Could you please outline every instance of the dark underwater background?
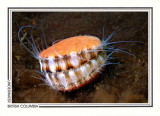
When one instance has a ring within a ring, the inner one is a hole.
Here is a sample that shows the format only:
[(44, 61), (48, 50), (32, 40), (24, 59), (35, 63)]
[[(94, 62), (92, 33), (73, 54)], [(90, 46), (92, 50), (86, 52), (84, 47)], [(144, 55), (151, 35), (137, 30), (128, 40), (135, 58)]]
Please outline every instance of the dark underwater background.
[[(13, 12), (12, 17), (12, 102), (15, 103), (147, 103), (148, 101), (148, 12)], [(118, 65), (108, 65), (103, 72), (103, 74), (97, 78), (94, 82), (85, 87), (74, 92), (70, 92), (66, 93), (56, 91), (47, 86), (39, 84), (44, 84), (44, 82), (37, 79), (32, 76), (38, 76), (40, 75), (34, 71), (39, 69), (39, 62), (31, 56), (29, 52), (22, 46), (18, 40), (18, 28), (25, 25), (31, 25), (36, 26), (37, 30), (36, 29), (32, 32), (35, 40), (39, 38), (39, 36), (43, 37), (40, 29), (42, 26), (48, 46), (52, 44), (55, 40), (62, 39), (79, 35), (92, 35), (97, 37), (102, 38), (103, 32), (103, 26), (105, 29), (104, 33), (106, 37), (118, 28), (121, 30), (115, 34), (110, 41), (140, 41), (144, 43), (119, 43), (112, 45), (118, 48), (129, 48), (125, 50), (131, 53), (136, 56), (134, 57), (122, 52), (114, 53), (112, 57), (117, 58), (111, 61), (121, 63)]]

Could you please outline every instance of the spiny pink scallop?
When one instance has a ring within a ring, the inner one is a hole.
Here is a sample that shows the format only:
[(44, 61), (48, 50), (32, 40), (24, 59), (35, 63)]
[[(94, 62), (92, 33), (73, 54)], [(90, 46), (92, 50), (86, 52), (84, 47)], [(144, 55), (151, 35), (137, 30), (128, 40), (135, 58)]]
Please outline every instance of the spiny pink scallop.
[(47, 81), (46, 81), (49, 86), (60, 91), (72, 91), (80, 88), (86, 85), (91, 82), (96, 78), (103, 67), (101, 67), (105, 64), (106, 58), (106, 53), (99, 50), (103, 50), (100, 46), (102, 43), (100, 39), (96, 37), (92, 36), (77, 36), (69, 38), (68, 38), (61, 41), (40, 52), (39, 57), (41, 58), (40, 63), (41, 67), (41, 71), (45, 73), (45, 77)]

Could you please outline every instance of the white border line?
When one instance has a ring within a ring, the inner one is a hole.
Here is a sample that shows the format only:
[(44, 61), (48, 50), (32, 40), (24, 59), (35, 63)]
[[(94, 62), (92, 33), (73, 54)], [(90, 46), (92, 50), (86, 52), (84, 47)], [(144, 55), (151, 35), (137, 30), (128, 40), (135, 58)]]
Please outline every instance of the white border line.
[(76, 8), (78, 9), (73, 8), (63, 9), (58, 9), (54, 8), (56, 9), (53, 8), (52, 10), (50, 9), (42, 9), (36, 8), (38, 9), (34, 8), (36, 9), (27, 9), (23, 8), (25, 9), (12, 9), (13, 12), (30, 12), (28, 11), (33, 12), (147, 12), (150, 10), (147, 8), (143, 8), (145, 9), (140, 8), (136, 9), (130, 8), (126, 9), (128, 8), (124, 9), (126, 8), (123, 9), (123, 8), (114, 9), (116, 8), (112, 8), (108, 9), (110, 8), (106, 9), (102, 8), (93, 9), (85, 8), (87, 9), (78, 8), (80, 9)]
[[(9, 94), (12, 95), (12, 13), (10, 10), (9, 15), (11, 17), (7, 17), (10, 19), (8, 20), (10, 25), (7, 25), (11, 28), (8, 29), (9, 33), (8, 37), (9, 37), (8, 43), (9, 42), (8, 46), (9, 44), (8, 48), (9, 52), (8, 50), (9, 54), (9, 57), (8, 55), (9, 59), (9, 66), (8, 69), (9, 67), (8, 71), (9, 71), (8, 77), (9, 75), (8, 80), (8, 88), (11, 87), (11, 89), (8, 89), (8, 103), (9, 101), (12, 102), (12, 96), (9, 96)], [(10, 90), (10, 94), (9, 92)]]
[(8, 19), (9, 17), (9, 37), (9, 59), (9, 81), (13, 80), (12, 79), (12, 41), (12, 12), (50, 12), (148, 12), (148, 103), (11, 103), (14, 104), (35, 104), (40, 106), (41, 107), (45, 106), (52, 107), (98, 107), (115, 106), (115, 107), (122, 106), (137, 106), (135, 107), (144, 106), (152, 106), (153, 104), (152, 86), (152, 78), (151, 80), (152, 74), (152, 67), (151, 69), (152, 63), (152, 40), (150, 39), (154, 39), (151, 37), (153, 36), (151, 32), (152, 32), (152, 16), (153, 16), (152, 12), (152, 8), (150, 7), (140, 8), (142, 7), (126, 8), (128, 7), (120, 8), (85, 8), (87, 7), (81, 8), (59, 8), (46, 8), (48, 9), (40, 8), (33, 8), (29, 9), (29, 7), (25, 7), (27, 8), (9, 8), (8, 10), (9, 14)]
[[(148, 12), (148, 93), (151, 93), (153, 91), (151, 89), (152, 85), (151, 87), (152, 83), (151, 85), (152, 79), (151, 81), (152, 73), (152, 68), (151, 70), (152, 62), (152, 55), (151, 57), (152, 49), (152, 40), (151, 40), (152, 38), (153, 40), (151, 31), (152, 25), (152, 18), (151, 9), (149, 14)], [(152, 98), (151, 94), (148, 94), (148, 103), (151, 103), (151, 98)]]

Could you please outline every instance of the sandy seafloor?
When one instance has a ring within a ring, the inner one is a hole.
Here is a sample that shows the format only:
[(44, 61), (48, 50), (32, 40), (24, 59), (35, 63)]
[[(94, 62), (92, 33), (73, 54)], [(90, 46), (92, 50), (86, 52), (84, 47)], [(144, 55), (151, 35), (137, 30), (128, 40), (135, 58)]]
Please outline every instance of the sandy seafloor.
[[(20, 13), (18, 12), (14, 12), (12, 18), (12, 28), (13, 26), (12, 39), (12, 102), (15, 103), (147, 103), (148, 101), (148, 13), (146, 12), (91, 12), (69, 12), (71, 13), (53, 12), (48, 13), (46, 12), (24, 12)], [(105, 26), (105, 35), (107, 36), (111, 33), (117, 28), (120, 28), (120, 30), (110, 41), (140, 41), (144, 43), (124, 43), (114, 44), (117, 48), (120, 47), (129, 48), (125, 50), (135, 55), (135, 57), (129, 55), (121, 52), (115, 53), (113, 55), (116, 59), (111, 62), (119, 62), (121, 65), (108, 65), (101, 76), (100, 76), (92, 83), (85, 87), (74, 92), (65, 93), (54, 90), (47, 86), (39, 84), (44, 84), (44, 82), (32, 77), (40, 75), (34, 71), (39, 69), (39, 62), (31, 56), (29, 52), (19, 43), (17, 36), (18, 28), (25, 25), (33, 25), (37, 28), (33, 31), (33, 35), (35, 40), (40, 36), (42, 37), (42, 30), (35, 30), (42, 26), (45, 36), (48, 45), (52, 45), (55, 40), (62, 39), (79, 35), (93, 35), (102, 38), (102, 30)]]

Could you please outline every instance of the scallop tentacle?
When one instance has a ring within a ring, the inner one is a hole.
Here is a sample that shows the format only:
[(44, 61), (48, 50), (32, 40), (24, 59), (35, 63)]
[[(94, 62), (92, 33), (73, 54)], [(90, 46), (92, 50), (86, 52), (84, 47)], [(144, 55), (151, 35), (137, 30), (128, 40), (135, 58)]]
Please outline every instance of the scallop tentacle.
[[(29, 28), (33, 29), (34, 27), (35, 26), (27, 25), (25, 26), (23, 26), (19, 28), (18, 33), (18, 39), (23, 47), (31, 54), (34, 58), (39, 59), (39, 52), (37, 48), (33, 39), (32, 33), (31, 35), (30, 33), (30, 37), (32, 41), (28, 40), (30, 39), (26, 37), (27, 33), (24, 34), (22, 31), (24, 28)], [(23, 39), (27, 40), (28, 44), (32, 47), (33, 52), (22, 42), (22, 38)], [(21, 34), (22, 32), (23, 36), (21, 38)]]

